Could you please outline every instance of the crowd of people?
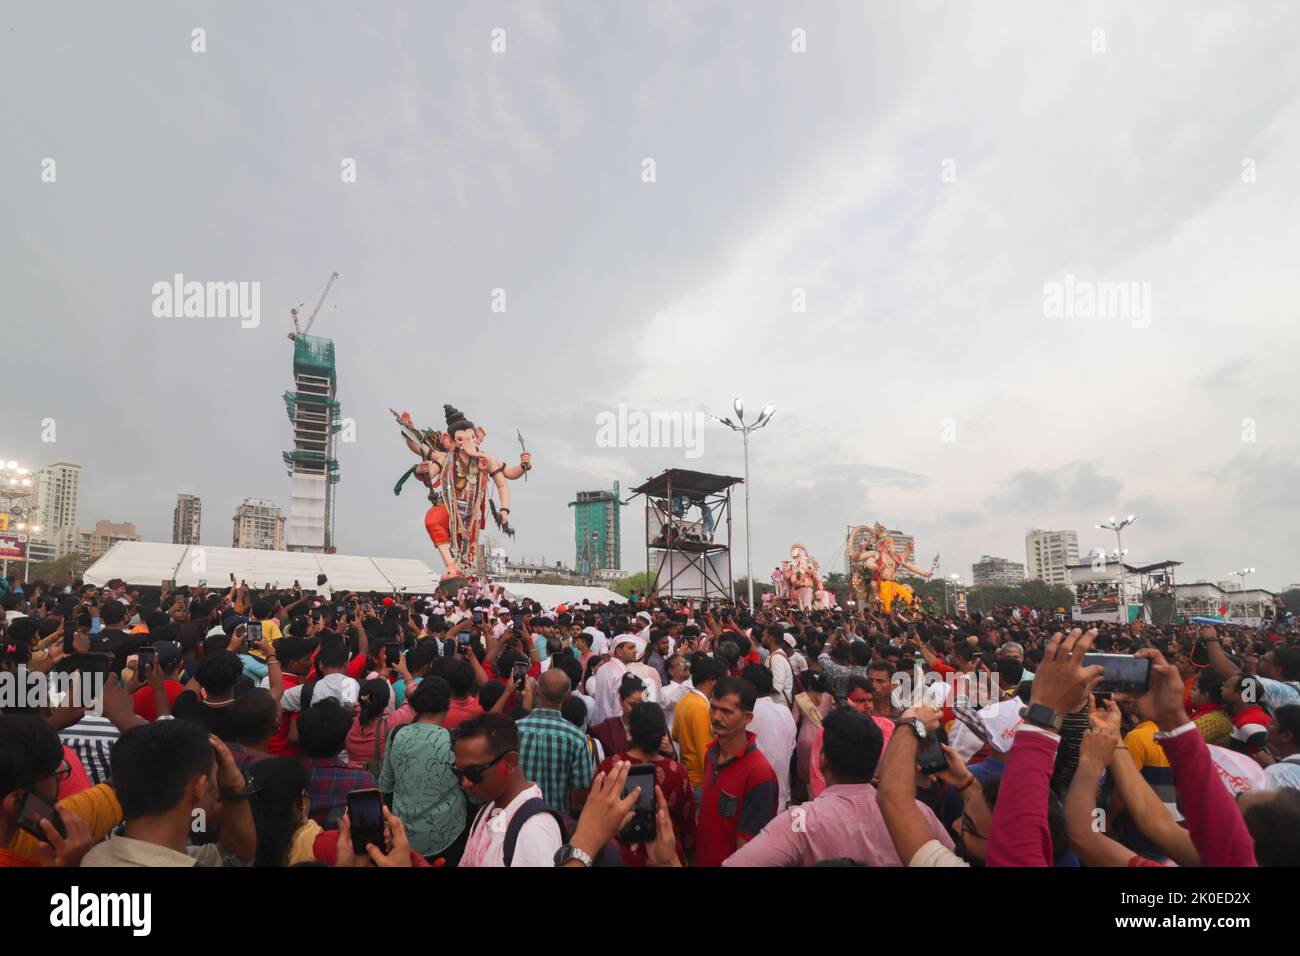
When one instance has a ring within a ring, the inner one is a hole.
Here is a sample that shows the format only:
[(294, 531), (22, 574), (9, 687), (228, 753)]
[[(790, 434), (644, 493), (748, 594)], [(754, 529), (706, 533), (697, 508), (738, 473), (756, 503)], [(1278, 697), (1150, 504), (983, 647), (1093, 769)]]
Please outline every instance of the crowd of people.
[[(1216, 625), (1073, 624), (1041, 609), (1007, 608), (962, 617), (896, 606), (802, 609), (779, 597), (760, 606), (635, 594), (628, 603), (542, 606), (476, 580), (454, 597), (338, 593), (323, 579), (286, 590), (230, 582), (229, 588), (15, 583), (0, 598), (0, 864), (11, 866), (692, 866), (1283, 866), (1300, 864), (1300, 633), (1289, 620), (1254, 629)], [(1142, 686), (1107, 691), (1095, 652), (1146, 661)], [(383, 803), (366, 840), (359, 815), (369, 793)]]

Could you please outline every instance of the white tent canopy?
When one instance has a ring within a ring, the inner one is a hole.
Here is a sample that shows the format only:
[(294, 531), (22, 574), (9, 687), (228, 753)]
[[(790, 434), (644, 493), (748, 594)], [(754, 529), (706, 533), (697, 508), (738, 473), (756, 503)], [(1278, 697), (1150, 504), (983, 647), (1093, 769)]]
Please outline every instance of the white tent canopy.
[(609, 603), (625, 603), (628, 599), (607, 588), (518, 582), (497, 582), (504, 588), (508, 596), (515, 600), (531, 599), (548, 608), (553, 608), (560, 604), (571, 605), (586, 600), (593, 604), (598, 602)]
[(387, 558), (143, 542), (120, 542), (89, 567), (82, 578), (89, 584), (102, 585), (116, 577), (133, 586), (155, 586), (174, 579), (177, 585), (197, 586), (203, 580), (213, 589), (227, 588), (231, 574), (253, 587), (270, 586), (287, 590), (296, 580), (305, 590), (314, 590), (318, 574), (324, 573), (332, 589), (359, 592), (404, 590), (411, 593), (434, 593), (439, 576), (427, 565), (415, 559)]

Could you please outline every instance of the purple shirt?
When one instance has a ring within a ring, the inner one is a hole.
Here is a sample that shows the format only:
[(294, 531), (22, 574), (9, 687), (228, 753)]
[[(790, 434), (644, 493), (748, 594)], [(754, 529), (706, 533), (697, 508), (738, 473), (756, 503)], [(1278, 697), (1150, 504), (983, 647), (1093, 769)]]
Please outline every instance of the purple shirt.
[[(876, 788), (870, 784), (838, 784), (829, 786), (813, 801), (788, 808), (770, 821), (756, 837), (725, 860), (723, 866), (809, 866), (820, 861), (847, 858), (872, 867), (902, 866), (878, 806)], [(929, 807), (918, 801), (917, 805), (936, 839), (950, 851), (954, 842)]]

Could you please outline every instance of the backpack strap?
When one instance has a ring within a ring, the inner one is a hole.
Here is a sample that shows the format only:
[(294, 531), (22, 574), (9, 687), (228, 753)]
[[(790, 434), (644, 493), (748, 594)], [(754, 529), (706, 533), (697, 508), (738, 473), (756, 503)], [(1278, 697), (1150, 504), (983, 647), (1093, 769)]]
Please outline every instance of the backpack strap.
[(511, 867), (520, 832), (525, 823), (534, 816), (543, 813), (548, 813), (554, 818), (560, 830), (562, 843), (568, 840), (568, 831), (563, 817), (548, 807), (543, 798), (535, 797), (522, 804), (513, 816), (507, 828), (503, 850), (504, 866)]
[(320, 682), (317, 680), (310, 680), (304, 684), (300, 699), (299, 712), (305, 712), (310, 708), (315, 687)]

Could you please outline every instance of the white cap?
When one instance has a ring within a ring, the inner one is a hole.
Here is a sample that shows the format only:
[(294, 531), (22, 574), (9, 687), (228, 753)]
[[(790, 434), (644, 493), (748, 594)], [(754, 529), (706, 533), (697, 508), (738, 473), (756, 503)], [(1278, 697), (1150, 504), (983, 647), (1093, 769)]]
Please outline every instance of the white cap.
[(636, 648), (638, 657), (643, 655), (645, 647), (645, 642), (638, 636), (631, 634), (623, 634), (614, 638), (611, 644), (611, 650), (617, 649), (618, 646), (625, 643), (632, 643)]

